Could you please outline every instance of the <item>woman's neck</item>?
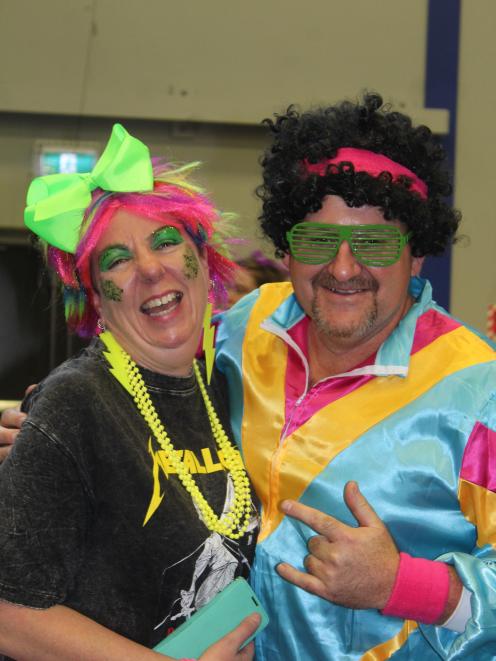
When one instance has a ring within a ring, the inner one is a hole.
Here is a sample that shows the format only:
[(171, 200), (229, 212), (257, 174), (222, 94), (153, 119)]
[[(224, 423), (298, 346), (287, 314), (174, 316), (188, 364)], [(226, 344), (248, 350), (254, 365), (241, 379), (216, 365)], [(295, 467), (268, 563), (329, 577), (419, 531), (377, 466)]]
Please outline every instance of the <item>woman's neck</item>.
[(193, 338), (189, 341), (177, 347), (163, 347), (148, 345), (145, 341), (137, 345), (130, 346), (125, 337), (121, 336), (118, 331), (109, 330), (115, 340), (119, 345), (131, 358), (138, 366), (159, 374), (180, 377), (184, 377), (188, 376), (192, 373), (193, 363), (198, 345), (198, 339)]

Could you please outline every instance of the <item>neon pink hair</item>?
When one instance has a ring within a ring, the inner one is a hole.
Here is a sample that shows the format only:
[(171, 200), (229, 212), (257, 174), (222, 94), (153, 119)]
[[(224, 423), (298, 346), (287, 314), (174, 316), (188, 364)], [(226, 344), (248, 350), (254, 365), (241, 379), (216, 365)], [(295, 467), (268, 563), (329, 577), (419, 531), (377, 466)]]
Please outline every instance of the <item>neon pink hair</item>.
[(101, 236), (112, 220), (116, 212), (122, 209), (133, 213), (144, 218), (160, 221), (166, 216), (175, 220), (182, 225), (199, 250), (206, 250), (212, 290), (210, 296), (215, 304), (225, 299), (225, 284), (230, 281), (235, 264), (223, 254), (225, 247), (219, 238), (218, 223), (227, 216), (219, 212), (201, 188), (188, 180), (188, 175), (200, 164), (192, 163), (180, 167), (169, 164), (159, 164), (154, 167), (154, 191), (139, 193), (111, 193), (98, 189), (93, 193), (92, 202), (85, 214), (81, 229), (81, 238), (74, 256), (51, 246), (47, 246), (47, 260), (60, 279), (64, 287), (64, 302), (66, 319), (70, 330), (83, 337), (90, 337), (96, 334), (98, 317), (94, 304), (94, 287), (91, 275), (91, 255)]

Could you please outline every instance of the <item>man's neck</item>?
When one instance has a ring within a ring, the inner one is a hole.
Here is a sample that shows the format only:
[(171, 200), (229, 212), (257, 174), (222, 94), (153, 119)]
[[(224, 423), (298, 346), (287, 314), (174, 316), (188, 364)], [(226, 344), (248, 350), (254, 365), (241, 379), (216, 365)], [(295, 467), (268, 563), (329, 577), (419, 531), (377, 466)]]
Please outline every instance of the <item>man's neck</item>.
[(309, 327), (308, 350), (310, 371), (310, 386), (325, 378), (350, 371), (362, 363), (370, 356), (376, 352), (382, 342), (370, 342), (363, 343), (354, 348), (345, 347), (340, 343), (325, 341), (317, 334), (310, 332), (311, 324)]
[(308, 353), (310, 372), (310, 386), (325, 378), (351, 371), (371, 356), (376, 353), (382, 344), (389, 336), (412, 305), (413, 301), (409, 296), (401, 313), (390, 320), (385, 326), (369, 337), (355, 338), (329, 336), (317, 328), (315, 323), (311, 318), (308, 328)]

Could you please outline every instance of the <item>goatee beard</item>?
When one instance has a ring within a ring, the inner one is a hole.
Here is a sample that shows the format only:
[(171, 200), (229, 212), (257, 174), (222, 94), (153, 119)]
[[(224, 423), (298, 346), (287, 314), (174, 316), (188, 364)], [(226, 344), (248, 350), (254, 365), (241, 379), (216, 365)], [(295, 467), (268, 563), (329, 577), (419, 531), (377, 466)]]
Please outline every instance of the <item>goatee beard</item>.
[[(349, 280), (345, 283), (340, 283), (327, 272), (320, 272), (313, 282), (314, 296), (312, 302), (312, 319), (318, 330), (329, 339), (339, 339), (360, 338), (366, 336), (376, 323), (378, 316), (377, 292), (379, 287), (377, 281), (371, 278), (356, 277)], [(318, 288), (333, 289), (364, 290), (372, 293), (372, 300), (369, 309), (364, 311), (364, 318), (347, 326), (340, 325), (339, 320), (330, 319), (320, 307), (318, 301)]]

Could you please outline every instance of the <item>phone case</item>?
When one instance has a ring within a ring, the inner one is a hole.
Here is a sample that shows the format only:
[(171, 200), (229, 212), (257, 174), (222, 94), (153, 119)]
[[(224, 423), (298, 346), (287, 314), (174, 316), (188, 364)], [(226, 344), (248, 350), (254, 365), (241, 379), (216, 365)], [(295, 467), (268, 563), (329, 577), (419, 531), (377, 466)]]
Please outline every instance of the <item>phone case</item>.
[(178, 659), (186, 657), (197, 658), (210, 646), (231, 631), (247, 616), (255, 612), (261, 615), (261, 621), (257, 630), (250, 638), (246, 640), (242, 647), (247, 644), (268, 624), (269, 618), (257, 597), (245, 579), (237, 578), (175, 631), (157, 645), (154, 650), (160, 653)]

